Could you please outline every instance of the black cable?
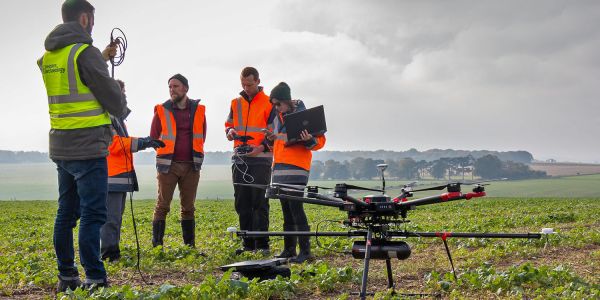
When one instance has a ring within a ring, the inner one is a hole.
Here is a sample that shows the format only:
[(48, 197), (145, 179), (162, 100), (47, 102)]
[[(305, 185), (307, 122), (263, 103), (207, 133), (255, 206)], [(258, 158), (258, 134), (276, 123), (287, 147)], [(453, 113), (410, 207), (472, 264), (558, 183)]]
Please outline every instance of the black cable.
[[(118, 28), (113, 28), (110, 37), (110, 45), (117, 45), (117, 52), (114, 56), (110, 57), (110, 62), (112, 67), (111, 76), (114, 80), (114, 68), (122, 64), (124, 60), (127, 47), (127, 40), (123, 31)], [(137, 258), (136, 269), (145, 285), (153, 285), (145, 279), (140, 266), (141, 254), (139, 240), (133, 206), (133, 188), (129, 193), (130, 207), (136, 243)], [(130, 160), (125, 149), (124, 143), (119, 133), (117, 132), (118, 139), (120, 143), (122, 151), (124, 155), (126, 163), (126, 167), (133, 172), (135, 171), (133, 165), (132, 160)], [(128, 186), (133, 187), (133, 183), (131, 181), (131, 176), (127, 176)], [(124, 133), (126, 128), (121, 128)], [(115, 39), (115, 33), (119, 34)]]
[[(114, 56), (110, 57), (110, 62), (112, 66), (111, 75), (114, 79), (114, 67), (121, 65), (124, 60), (127, 47), (127, 40), (125, 35), (123, 31), (119, 28), (115, 28), (111, 31), (110, 40), (110, 45), (112, 46), (117, 45), (117, 52)], [(115, 34), (119, 34), (115, 37)]]
[[(234, 148), (234, 156), (238, 159), (234, 160), (234, 164), (235, 169), (242, 173), (242, 180), (247, 183), (250, 184), (254, 183), (255, 179), (252, 175), (248, 173), (249, 169), (249, 166), (243, 157), (238, 153), (237, 153)], [(248, 106), (248, 108), (246, 120), (246, 124), (244, 130), (244, 136), (248, 137), (247, 133), (247, 130), (249, 121), (249, 117), (251, 105), (251, 101), (249, 101)], [(243, 161), (242, 162), (245, 167), (245, 169), (243, 172), (239, 166), (238, 168), (236, 161), (238, 160)], [(243, 141), (243, 145), (241, 146), (247, 146), (247, 139), (246, 137)], [(240, 111), (239, 114), (243, 114), (243, 111)], [(244, 101), (243, 96), (241, 100), (239, 101)], [(239, 124), (242, 125), (244, 124)]]
[[(134, 192), (133, 189), (129, 192), (130, 208), (136, 243), (137, 256), (136, 269), (142, 280), (146, 285), (152, 285), (152, 283), (148, 282), (141, 271), (140, 264), (141, 254), (139, 240), (135, 218), (133, 206), (133, 194)], [(133, 171), (134, 171), (133, 165), (127, 154), (123, 141), (120, 135), (117, 133), (118, 138), (124, 155), (125, 156), (126, 166)], [(128, 186), (134, 187), (131, 181), (131, 176), (127, 177), (128, 182)]]

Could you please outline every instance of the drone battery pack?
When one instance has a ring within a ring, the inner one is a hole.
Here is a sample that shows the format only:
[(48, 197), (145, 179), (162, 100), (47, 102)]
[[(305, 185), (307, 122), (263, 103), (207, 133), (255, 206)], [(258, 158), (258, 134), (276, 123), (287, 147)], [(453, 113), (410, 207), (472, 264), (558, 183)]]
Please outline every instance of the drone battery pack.
[[(404, 260), (410, 257), (411, 251), (410, 246), (406, 242), (400, 241), (372, 240), (371, 247), (370, 258), (373, 259), (379, 259), (379, 260), (396, 258), (400, 260)], [(355, 259), (364, 259), (366, 251), (366, 241), (355, 241), (352, 248), (352, 254)]]

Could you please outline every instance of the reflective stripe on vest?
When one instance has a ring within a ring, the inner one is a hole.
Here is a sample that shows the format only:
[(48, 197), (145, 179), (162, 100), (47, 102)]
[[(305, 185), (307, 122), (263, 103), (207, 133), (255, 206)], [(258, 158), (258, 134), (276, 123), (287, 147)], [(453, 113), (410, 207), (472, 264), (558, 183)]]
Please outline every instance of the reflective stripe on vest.
[(272, 127), (273, 125), (273, 133), (274, 133), (276, 137), (275, 138), (276, 140), (280, 140), (284, 142), (284, 143), (287, 142), (287, 133), (283, 133), (279, 132), (280, 122), (280, 117), (278, 114), (275, 118)]
[(275, 169), (272, 171), (272, 175), (275, 176), (303, 176), (308, 177), (309, 175), (309, 171), (305, 170), (293, 169)]
[(53, 129), (73, 129), (93, 127), (110, 124), (110, 119), (108, 114), (94, 96), (89, 88), (83, 84), (80, 78), (77, 63), (77, 59), (81, 52), (86, 49), (90, 45), (78, 43), (70, 45), (60, 49), (52, 51), (47, 51), (43, 56), (41, 65), (43, 78), (47, 92), (51, 127)]
[[(269, 115), (272, 109), (272, 105), (269, 101), (269, 98), (262, 90), (249, 102), (242, 97), (232, 100), (231, 104), (232, 118), (226, 121), (232, 121), (233, 127), (240, 136), (247, 135), (253, 137), (253, 139), (247, 142), (249, 145), (256, 146), (260, 145), (264, 139), (263, 129), (271, 129), (271, 126), (267, 125)], [(238, 140), (234, 140), (234, 147), (240, 146), (242, 142)], [(265, 157), (270, 157), (271, 153), (265, 155)]]

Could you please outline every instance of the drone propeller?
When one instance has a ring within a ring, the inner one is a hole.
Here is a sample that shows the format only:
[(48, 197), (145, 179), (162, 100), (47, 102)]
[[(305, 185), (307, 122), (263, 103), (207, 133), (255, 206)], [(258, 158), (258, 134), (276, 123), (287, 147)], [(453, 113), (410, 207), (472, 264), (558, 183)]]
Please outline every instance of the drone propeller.
[(499, 178), (497, 179), (493, 179), (476, 181), (468, 182), (461, 182), (461, 184), (466, 185), (488, 185), (490, 184), (486, 182), (491, 182), (508, 180), (508, 178)]
[(449, 184), (443, 184), (445, 185), (441, 185), (425, 188), (411, 190), (411, 192), (429, 191), (430, 190), (442, 190), (448, 187)]
[(313, 188), (322, 189), (333, 189), (329, 187), (324, 187), (313, 185), (306, 185), (308, 186), (300, 185), (289, 184), (279, 183), (272, 183), (272, 185), (291, 188), (301, 190)]
[(383, 190), (379, 189), (369, 188), (352, 185), (346, 184), (344, 184), (347, 189), (358, 190), (372, 191), (379, 192), (384, 192)]
[(434, 190), (442, 190), (449, 187), (464, 185), (472, 185), (485, 186), (490, 184), (486, 182), (500, 181), (503, 180), (507, 180), (507, 178), (499, 178), (501, 179), (481, 180), (482, 181), (464, 182), (458, 181), (454, 182), (450, 182), (446, 184), (431, 187), (413, 190), (412, 191), (412, 192), (416, 192)]
[(234, 183), (234, 185), (243, 186), (251, 187), (261, 189), (265, 189), (265, 190), (270, 186), (262, 184), (257, 184), (239, 183)]

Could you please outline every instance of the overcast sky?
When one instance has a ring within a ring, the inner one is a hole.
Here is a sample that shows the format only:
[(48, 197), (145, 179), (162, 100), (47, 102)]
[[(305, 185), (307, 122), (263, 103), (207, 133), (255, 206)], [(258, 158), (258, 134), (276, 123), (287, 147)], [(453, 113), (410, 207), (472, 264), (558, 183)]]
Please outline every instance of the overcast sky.
[[(102, 49), (107, 45), (111, 28), (120, 27), (126, 33), (129, 45), (124, 63), (116, 69), (116, 76), (126, 82), (129, 105), (133, 112), (128, 119), (130, 134), (138, 136), (148, 136), (154, 105), (168, 99), (167, 79), (175, 73), (183, 73), (190, 82), (189, 97), (202, 99), (207, 108), (208, 133), (205, 151), (229, 150), (232, 144), (224, 138), (224, 123), (231, 101), (240, 91), (239, 73), (244, 66), (254, 66), (260, 71), (262, 84), (268, 93), (281, 80), (291, 85), (293, 98), (303, 99), (308, 107), (324, 104), (328, 123), (327, 150), (395, 150), (445, 148), (476, 150), (528, 150), (538, 159), (554, 158), (571, 161), (600, 162), (600, 1), (225, 1), (132, 1), (100, 0), (91, 2), (96, 8), (94, 44)], [(2, 114), (0, 121), (0, 149), (47, 151), (49, 123), (44, 85), (35, 61), (43, 54), (43, 41), (54, 26), (60, 23), (60, 1), (0, 1), (0, 26), (3, 40), (0, 52), (4, 66), (0, 74)]]

